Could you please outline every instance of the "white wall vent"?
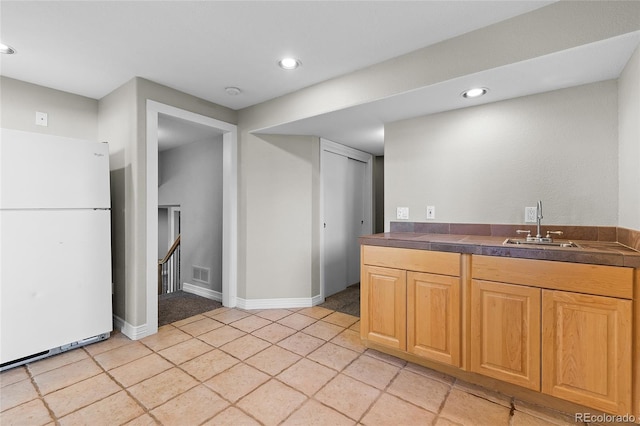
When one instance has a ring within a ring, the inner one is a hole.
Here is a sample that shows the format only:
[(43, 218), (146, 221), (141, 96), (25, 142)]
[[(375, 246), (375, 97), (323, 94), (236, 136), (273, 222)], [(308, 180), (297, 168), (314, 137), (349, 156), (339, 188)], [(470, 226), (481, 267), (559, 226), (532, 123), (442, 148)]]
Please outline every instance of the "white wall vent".
[(192, 265), (192, 274), (193, 280), (199, 282), (207, 284), (209, 284), (210, 270), (209, 268), (199, 267), (201, 266)]

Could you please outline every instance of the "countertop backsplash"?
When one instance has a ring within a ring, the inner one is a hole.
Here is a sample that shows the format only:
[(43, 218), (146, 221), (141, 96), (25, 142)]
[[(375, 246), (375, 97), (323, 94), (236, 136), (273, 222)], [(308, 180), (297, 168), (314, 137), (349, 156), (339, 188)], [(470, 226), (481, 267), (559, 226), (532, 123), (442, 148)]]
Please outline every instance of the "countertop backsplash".
[[(536, 225), (498, 224), (441, 223), (425, 222), (392, 222), (390, 224), (390, 232), (409, 232), (431, 234), (470, 235), (504, 237), (518, 237), (517, 229), (530, 230), (533, 236), (536, 232)], [(550, 225), (546, 224), (541, 227), (543, 235), (547, 231), (563, 231), (561, 239), (574, 240), (610, 242), (617, 242), (633, 249), (640, 251), (640, 231), (619, 227), (587, 226), (561, 225)]]

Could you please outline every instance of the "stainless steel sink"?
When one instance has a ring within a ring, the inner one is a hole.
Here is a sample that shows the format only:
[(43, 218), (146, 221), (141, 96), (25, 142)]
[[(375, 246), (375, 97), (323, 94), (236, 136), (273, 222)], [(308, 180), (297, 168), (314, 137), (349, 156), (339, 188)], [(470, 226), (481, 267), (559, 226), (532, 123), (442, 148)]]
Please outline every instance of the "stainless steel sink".
[(537, 246), (551, 246), (555, 247), (576, 248), (581, 248), (578, 245), (570, 241), (556, 241), (548, 242), (532, 241), (528, 241), (525, 239), (521, 239), (507, 238), (503, 243), (503, 245), (508, 245), (512, 244), (514, 245)]

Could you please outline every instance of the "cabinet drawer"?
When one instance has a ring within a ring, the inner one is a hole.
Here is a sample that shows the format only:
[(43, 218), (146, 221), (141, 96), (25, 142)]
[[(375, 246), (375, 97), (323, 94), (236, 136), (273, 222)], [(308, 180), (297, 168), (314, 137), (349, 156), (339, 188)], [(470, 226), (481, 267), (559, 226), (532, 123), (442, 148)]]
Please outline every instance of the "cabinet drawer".
[(377, 266), (412, 271), (423, 272), (454, 276), (460, 276), (460, 254), (433, 251), (362, 245), (362, 262), (367, 265)]
[(633, 294), (633, 269), (631, 268), (597, 265), (512, 258), (475, 255), (472, 258), (472, 277), (476, 279), (525, 285), (543, 288), (622, 298), (631, 299)]

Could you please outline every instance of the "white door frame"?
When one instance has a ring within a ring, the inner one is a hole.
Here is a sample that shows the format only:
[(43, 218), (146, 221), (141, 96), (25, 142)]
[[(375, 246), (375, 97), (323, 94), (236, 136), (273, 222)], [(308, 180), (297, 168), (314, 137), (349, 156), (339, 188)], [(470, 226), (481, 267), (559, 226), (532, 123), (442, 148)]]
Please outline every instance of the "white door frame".
[(326, 151), (348, 157), (365, 163), (365, 195), (364, 193), (365, 205), (369, 207), (365, 209), (365, 226), (364, 230), (365, 234), (370, 234), (374, 231), (372, 222), (373, 216), (373, 155), (362, 151), (339, 144), (320, 137), (320, 201), (319, 205), (320, 211), (320, 268), (320, 300), (325, 301), (325, 281), (324, 270), (325, 266), (324, 245), (324, 225), (325, 221), (324, 212), (324, 186), (323, 181), (324, 175), (323, 158)]
[(146, 276), (146, 315), (147, 335), (157, 333), (158, 316), (157, 273), (158, 219), (157, 215), (158, 203), (158, 117), (160, 113), (219, 129), (223, 132), (223, 207), (222, 302), (224, 306), (235, 307), (237, 302), (237, 186), (238, 179), (237, 144), (237, 126), (232, 124), (151, 100), (147, 100), (146, 109), (146, 212)]
[(168, 209), (168, 228), (169, 226), (168, 232), (170, 243), (171, 245), (177, 238), (179, 233), (176, 233), (175, 226), (176, 216), (176, 212), (181, 212), (181, 206), (169, 206)]

